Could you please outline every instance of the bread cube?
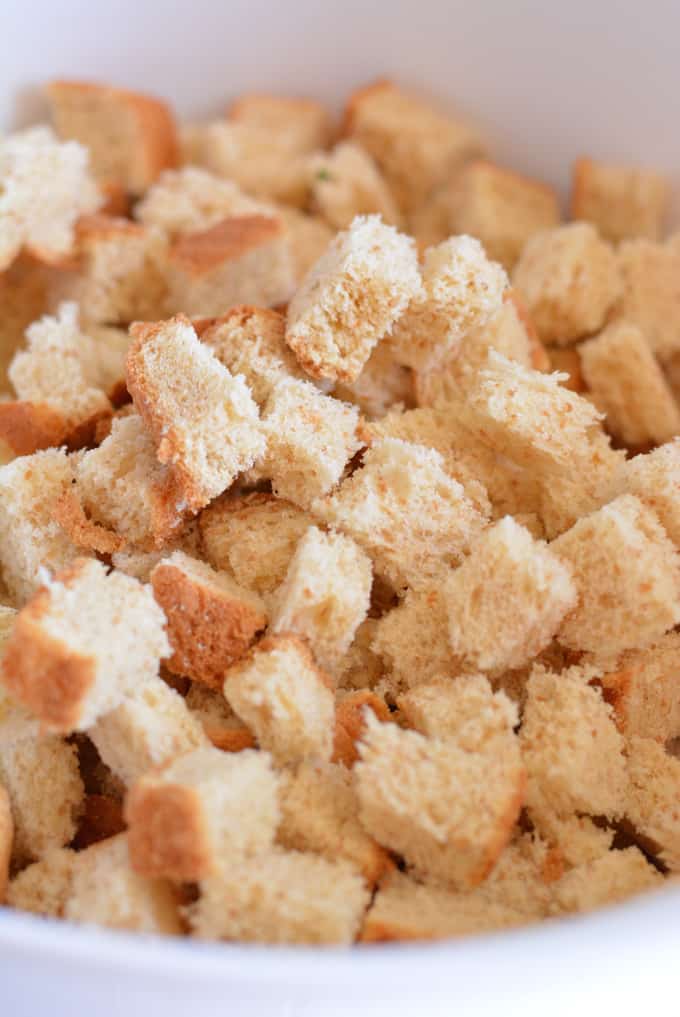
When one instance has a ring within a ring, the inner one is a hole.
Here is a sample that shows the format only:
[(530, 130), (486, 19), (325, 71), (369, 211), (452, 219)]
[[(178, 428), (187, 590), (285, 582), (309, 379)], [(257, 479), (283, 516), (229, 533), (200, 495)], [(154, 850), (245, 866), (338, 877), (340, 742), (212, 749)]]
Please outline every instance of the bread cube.
[(513, 284), (521, 294), (542, 341), (549, 345), (568, 345), (581, 338), (597, 331), (604, 325), (607, 313), (623, 291), (619, 262), (610, 245), (598, 236), (597, 230), (590, 224), (577, 222), (534, 234), (527, 242), (513, 272)]
[(463, 169), (456, 180), (457, 192), (450, 232), (468, 234), (479, 239), (490, 258), (502, 264), (507, 271), (511, 271), (521, 255), (525, 244), (535, 233), (558, 226), (561, 218), (558, 197), (553, 189), (542, 183), (486, 161), (474, 161)]
[(629, 742), (627, 748), (629, 782), (626, 803), (626, 816), (649, 850), (673, 873), (680, 871), (680, 760), (666, 751), (663, 745), (652, 739), (633, 737)]
[(164, 877), (184, 881), (196, 881), (218, 873), (243, 859), (271, 848), (279, 819), (278, 782), (267, 753), (248, 750), (238, 753), (224, 753), (209, 746), (196, 749), (139, 778), (129, 791), (125, 806), (125, 814), (129, 827), (130, 860), (135, 872), (148, 877)]
[(622, 296), (616, 307), (617, 315), (640, 328), (652, 351), (663, 364), (680, 351), (680, 247), (654, 243), (648, 240), (640, 239), (626, 241), (621, 244), (618, 254), (619, 269), (623, 280)]
[(557, 638), (562, 644), (573, 649), (588, 650), (605, 655), (650, 645), (680, 621), (680, 556), (653, 512), (633, 495), (623, 495), (597, 511), (579, 520), (572, 528), (552, 542), (551, 551), (571, 565), (579, 599), (578, 605), (563, 622)]
[(398, 588), (408, 585), (418, 588), (445, 574), (451, 564), (458, 564), (486, 523), (486, 518), (467, 496), (462, 485), (446, 474), (441, 456), (433, 450), (396, 439), (385, 439), (378, 442), (363, 455), (363, 466), (345, 480), (334, 493), (314, 503), (313, 512), (321, 519), (353, 537), (372, 559), (376, 573)]
[(76, 852), (69, 848), (52, 848), (40, 860), (29, 865), (14, 877), (7, 888), (7, 904), (11, 907), (47, 917), (61, 918), (68, 898), (77, 857)]
[(629, 446), (640, 446), (663, 443), (680, 433), (680, 408), (640, 328), (625, 321), (618, 321), (609, 326), (596, 337), (580, 345), (579, 350), (583, 374), (594, 402), (606, 415), (606, 426), (613, 435)]
[(534, 828), (549, 845), (557, 860), (558, 879), (565, 867), (580, 866), (600, 858), (607, 854), (612, 847), (615, 832), (613, 828), (596, 824), (590, 816), (576, 813), (565, 814), (555, 811), (541, 795), (538, 789), (534, 788), (532, 795), (532, 806), (529, 816)]
[(2, 315), (0, 319), (0, 392), (14, 392), (5, 373), (17, 349), (22, 345), (26, 328), (46, 312), (48, 280), (52, 271), (29, 256), (21, 256), (13, 262), (11, 266), (0, 273), (0, 304), (2, 308)]
[(680, 547), (680, 440), (675, 439), (646, 454), (636, 456), (625, 463), (619, 475), (619, 483), (620, 489), (635, 496), (652, 509), (661, 522), (668, 535), (676, 546)]
[(321, 216), (307, 213), (288, 205), (277, 205), (277, 213), (284, 222), (288, 238), (296, 287), (300, 284), (312, 267), (327, 249), (334, 236), (335, 232)]
[(583, 913), (608, 905), (616, 904), (632, 896), (662, 885), (662, 876), (645, 858), (637, 848), (630, 847), (623, 850), (612, 850), (602, 857), (570, 870), (553, 887), (553, 904), (551, 910), (553, 914)]
[(164, 617), (149, 588), (119, 572), (110, 572), (96, 560), (79, 559), (70, 567), (60, 572), (19, 612), (6, 646), (2, 666), (2, 678), (10, 693), (39, 717), (45, 730), (65, 733), (88, 728), (101, 716), (118, 706), (127, 696), (157, 675), (159, 659), (168, 655), (170, 648), (164, 630)]
[(441, 113), (423, 100), (401, 90), (389, 80), (380, 80), (355, 92), (349, 99), (345, 111), (344, 133), (363, 147), (377, 162), (393, 192), (401, 210), (407, 213), (415, 210), (436, 187), (448, 180), (459, 167), (471, 158), (483, 154), (484, 145), (476, 131), (460, 119)]
[(215, 571), (211, 566), (177, 549), (152, 570), (150, 579), (155, 598), (165, 614), (172, 655), (164, 664), (170, 671), (204, 683), (213, 689), (221, 688), (225, 670), (243, 655), (268, 621), (264, 605), (257, 595), (238, 585), (227, 573)]
[(292, 152), (302, 152), (325, 148), (331, 138), (333, 127), (330, 113), (322, 104), (310, 99), (258, 93), (246, 93), (241, 95), (231, 104), (228, 114), (230, 121), (260, 128), (268, 132), (274, 143), (284, 145)]
[(263, 452), (265, 443), (259, 424), (257, 407), (243, 378), (231, 375), (209, 348), (200, 342), (189, 320), (181, 314), (171, 320), (149, 324), (136, 324), (132, 329), (133, 341), (127, 360), (127, 381), (134, 403), (156, 444), (158, 460), (167, 465), (183, 492), (188, 509), (194, 513), (229, 487), (239, 472), (250, 468)]
[(329, 860), (315, 854), (280, 850), (273, 851), (261, 858), (233, 864), (218, 877), (201, 882), (199, 901), (190, 907), (188, 916), (193, 935), (201, 939), (207, 939), (278, 944), (329, 944), (348, 945), (353, 943), (371, 895), (356, 868), (345, 859)]
[(379, 214), (385, 223), (398, 226), (401, 217), (389, 188), (373, 160), (361, 146), (349, 141), (340, 142), (331, 152), (318, 154), (310, 160), (311, 198), (313, 208), (320, 213), (335, 230), (347, 229), (356, 215)]
[(49, 127), (36, 126), (4, 137), (0, 145), (0, 271), (8, 268), (23, 249), (38, 259), (53, 265), (69, 257), (73, 252), (75, 223), (79, 217), (96, 211), (104, 201), (90, 173), (88, 151), (81, 145), (72, 141), (60, 143)]
[(239, 717), (255, 735), (260, 746), (270, 752), (280, 766), (308, 759), (330, 760), (333, 747), (334, 719), (334, 698), (331, 681), (316, 665), (307, 645), (295, 636), (285, 633), (264, 638), (244, 658), (229, 669), (225, 676), (224, 694), (230, 705)]
[(98, 181), (118, 183), (133, 194), (141, 194), (156, 180), (162, 170), (177, 164), (178, 144), (173, 114), (166, 104), (153, 97), (100, 84), (62, 79), (50, 82), (46, 90), (56, 130), (60, 137), (77, 140), (89, 150), (93, 169)]
[(613, 243), (636, 238), (645, 238), (652, 241), (659, 241), (669, 202), (670, 189), (667, 181), (659, 174), (651, 170), (606, 163), (587, 158), (579, 158), (574, 164), (572, 174), (571, 215), (573, 219), (589, 222), (596, 226), (603, 237)]
[(352, 382), (357, 378), (375, 346), (390, 332), (394, 324), (421, 289), (414, 242), (374, 216), (357, 216), (347, 230), (337, 235), (325, 253), (312, 268), (299, 287), (289, 305), (287, 316), (286, 341), (307, 373), (313, 377)]
[(285, 225), (279, 217), (271, 215), (252, 214), (227, 217), (205, 230), (185, 234), (177, 239), (170, 248), (167, 273), (168, 293), (165, 305), (167, 314), (181, 312), (195, 317), (221, 315), (233, 304), (254, 304), (266, 307), (284, 303), (290, 298), (294, 288), (293, 264)]
[(135, 219), (148, 227), (157, 227), (173, 239), (182, 234), (199, 232), (210, 228), (225, 219), (243, 215), (254, 215), (267, 211), (267, 206), (246, 195), (233, 181), (224, 179), (196, 166), (189, 166), (176, 170), (165, 170), (136, 205), (134, 211)]
[(471, 752), (487, 748), (490, 741), (500, 736), (510, 734), (520, 721), (517, 706), (502, 692), (494, 692), (490, 683), (483, 675), (468, 674), (459, 676), (453, 680), (443, 679), (419, 685), (399, 697), (398, 706), (409, 726), (428, 737), (445, 739), (452, 738), (463, 748)]
[(604, 696), (613, 708), (615, 721), (622, 732), (628, 739), (634, 736), (646, 739), (654, 739), (663, 743), (680, 736), (680, 634), (670, 631), (654, 645), (644, 650), (627, 652), (617, 661), (616, 669), (603, 675), (601, 681)]

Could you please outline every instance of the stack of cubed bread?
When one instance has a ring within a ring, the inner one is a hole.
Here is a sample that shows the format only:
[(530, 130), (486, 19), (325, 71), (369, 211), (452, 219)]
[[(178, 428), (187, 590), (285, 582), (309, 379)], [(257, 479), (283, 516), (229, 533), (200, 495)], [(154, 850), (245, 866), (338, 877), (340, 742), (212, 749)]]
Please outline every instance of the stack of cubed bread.
[(475, 128), (382, 80), (350, 96), (341, 125), (316, 101), (247, 94), (218, 121), (178, 127), (165, 103), (112, 87), (59, 80), (47, 88), (54, 122), (0, 138), (0, 904), (38, 914), (135, 931), (265, 943), (325, 944), (443, 938), (503, 929), (608, 905), (671, 880), (680, 869), (680, 439), (680, 237), (663, 235), (669, 189), (657, 172), (582, 159), (575, 163), (568, 221), (552, 188), (493, 162)]

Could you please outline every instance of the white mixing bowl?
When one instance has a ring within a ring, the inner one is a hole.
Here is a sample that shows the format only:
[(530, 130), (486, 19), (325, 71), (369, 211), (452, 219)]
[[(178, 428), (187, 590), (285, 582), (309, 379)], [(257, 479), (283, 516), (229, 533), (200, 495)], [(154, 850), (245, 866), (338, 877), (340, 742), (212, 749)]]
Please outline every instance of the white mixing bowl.
[[(544, 0), (410, 0), (348, 0), (332, 5), (322, 0), (232, 0), (228, 4), (212, 0), (33, 0), (32, 4), (4, 3), (0, 73), (0, 127), (30, 122), (46, 114), (35, 87), (53, 76), (92, 78), (157, 92), (184, 114), (215, 114), (239, 91), (251, 89), (315, 95), (337, 104), (348, 90), (381, 74), (451, 101), (486, 128), (499, 159), (565, 188), (571, 159), (582, 153), (660, 166), (678, 179), (680, 136), (676, 121), (680, 8), (674, 0), (578, 0), (554, 5)], [(369, 947), (353, 950), (283, 949), (161, 941), (44, 921), (0, 910), (0, 1017), (150, 1017), (337, 1017), (436, 1017), (452, 1014), (559, 1017), (615, 1010), (619, 1015), (662, 1008), (674, 1014), (680, 946), (680, 891), (664, 891), (595, 915), (467, 941), (418, 946)]]

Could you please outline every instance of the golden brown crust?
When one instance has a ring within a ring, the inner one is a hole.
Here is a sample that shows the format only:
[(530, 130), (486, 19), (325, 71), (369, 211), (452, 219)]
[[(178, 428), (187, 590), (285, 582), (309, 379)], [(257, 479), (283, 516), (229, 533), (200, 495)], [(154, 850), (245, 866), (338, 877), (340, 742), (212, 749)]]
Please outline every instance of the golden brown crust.
[(14, 456), (30, 455), (40, 450), (61, 445), (66, 439), (68, 427), (64, 417), (46, 404), (18, 400), (10, 402), (0, 403), (0, 440)]
[(0, 783), (0, 905), (4, 904), (9, 878), (9, 872), (13, 838), (13, 823), (10, 805), (9, 796), (5, 788)]
[(151, 878), (162, 877), (184, 881), (197, 881), (210, 875), (213, 867), (208, 835), (198, 797), (194, 790), (175, 784), (154, 784), (144, 779), (130, 789), (125, 804), (124, 815), (129, 827), (128, 843), (131, 866), (137, 873)]
[(170, 251), (170, 260), (182, 271), (191, 276), (201, 276), (226, 262), (235, 260), (252, 250), (275, 239), (284, 232), (283, 220), (261, 215), (252, 215), (225, 219), (209, 229), (181, 236), (173, 245)]
[(507, 807), (503, 816), (499, 817), (496, 835), (487, 845), (485, 854), (480, 863), (478, 868), (470, 874), (468, 886), (473, 888), (483, 882), (491, 872), (511, 837), (519, 817), (526, 796), (527, 778), (526, 770), (522, 770), (514, 794), (508, 801)]
[(124, 539), (88, 518), (75, 490), (69, 488), (58, 497), (52, 508), (52, 517), (64, 531), (75, 545), (81, 548), (94, 551), (100, 554), (108, 555), (121, 550), (125, 547), (126, 543)]
[(127, 193), (121, 183), (115, 180), (108, 181), (100, 181), (99, 187), (105, 197), (105, 201), (99, 212), (104, 215), (108, 216), (121, 218), (129, 215), (131, 208), (130, 200)]
[(612, 707), (616, 726), (624, 733), (628, 723), (630, 700), (633, 678), (633, 671), (629, 668), (603, 675), (600, 683), (604, 700)]
[(395, 88), (394, 82), (385, 76), (377, 79), (373, 82), (354, 91), (347, 100), (343, 114), (339, 133), (341, 137), (348, 137), (353, 133), (354, 127), (354, 122), (358, 108), (365, 98), (373, 93), (385, 90), (389, 91)]
[(207, 721), (202, 724), (206, 736), (214, 747), (227, 752), (239, 752), (245, 749), (256, 747), (256, 741), (250, 729), (244, 725), (236, 726), (221, 725), (217, 722)]
[(266, 624), (266, 615), (250, 601), (230, 595), (227, 591), (200, 581), (170, 563), (162, 562), (152, 572), (151, 581), (155, 597), (167, 617), (167, 633), (174, 653), (165, 663), (169, 671), (187, 676), (214, 689), (221, 689), (225, 670), (242, 656)]
[(388, 721), (393, 718), (387, 704), (371, 691), (362, 689), (348, 694), (336, 707), (334, 741), (332, 761), (343, 764), (351, 769), (359, 758), (357, 746), (365, 727), (364, 708), (369, 707), (380, 721)]

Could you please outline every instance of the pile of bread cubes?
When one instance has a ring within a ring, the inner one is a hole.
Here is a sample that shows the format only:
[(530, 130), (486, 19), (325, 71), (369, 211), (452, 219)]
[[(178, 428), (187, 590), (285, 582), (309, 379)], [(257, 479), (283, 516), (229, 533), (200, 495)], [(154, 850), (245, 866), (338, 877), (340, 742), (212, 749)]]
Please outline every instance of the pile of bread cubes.
[(585, 159), (575, 162), (568, 222), (552, 188), (491, 162), (477, 129), (382, 80), (350, 96), (340, 125), (318, 102), (248, 93), (221, 120), (179, 127), (165, 103), (111, 87), (59, 80), (46, 88), (54, 126), (37, 126), (0, 138), (0, 567), (2, 575), (0, 705), (0, 900), (11, 908), (123, 929), (235, 941), (318, 944), (442, 938), (501, 929), (610, 904), (673, 879), (680, 861), (680, 448), (680, 236), (662, 237), (669, 189), (658, 173)]

